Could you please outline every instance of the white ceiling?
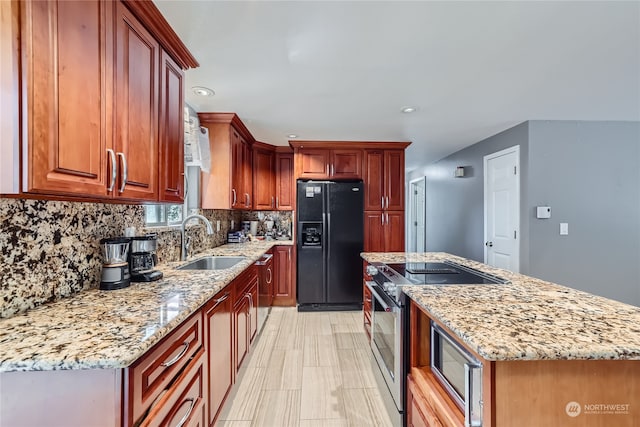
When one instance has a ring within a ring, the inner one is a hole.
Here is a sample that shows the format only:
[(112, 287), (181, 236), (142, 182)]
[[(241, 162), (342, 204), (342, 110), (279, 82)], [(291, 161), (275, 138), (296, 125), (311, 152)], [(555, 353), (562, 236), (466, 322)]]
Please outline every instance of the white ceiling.
[[(187, 90), (187, 102), (198, 111), (235, 111), (258, 140), (284, 146), (292, 133), (305, 140), (371, 140), (412, 141), (406, 160), (407, 170), (429, 163), (525, 120), (640, 120), (640, 2), (522, 2), (278, 1), (244, 2), (155, 0), (157, 6), (202, 66), (186, 72), (187, 87), (206, 86), (217, 92), (213, 98), (202, 98)], [(399, 112), (402, 106), (418, 106), (418, 111), (409, 115)]]

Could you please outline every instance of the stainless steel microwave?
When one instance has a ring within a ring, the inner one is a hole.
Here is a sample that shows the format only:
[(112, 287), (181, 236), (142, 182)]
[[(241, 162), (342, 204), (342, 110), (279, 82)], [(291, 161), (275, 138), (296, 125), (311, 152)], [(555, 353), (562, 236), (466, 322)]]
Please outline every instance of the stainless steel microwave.
[(482, 427), (482, 365), (477, 359), (461, 346), (437, 324), (431, 321), (431, 369), (434, 374), (453, 398), (464, 411), (465, 427)]

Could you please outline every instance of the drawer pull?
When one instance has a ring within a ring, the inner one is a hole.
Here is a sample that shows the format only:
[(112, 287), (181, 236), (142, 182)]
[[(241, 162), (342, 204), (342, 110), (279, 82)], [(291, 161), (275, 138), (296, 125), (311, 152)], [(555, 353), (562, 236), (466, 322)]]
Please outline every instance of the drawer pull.
[(184, 347), (182, 351), (172, 359), (168, 361), (161, 364), (161, 366), (166, 367), (168, 367), (174, 364), (180, 360), (187, 352), (189, 348), (190, 343), (188, 342), (184, 342), (183, 345)]
[(210, 309), (213, 309), (223, 302), (229, 297), (229, 293), (226, 293), (224, 296), (215, 300), (216, 302), (212, 308)]
[(185, 414), (180, 420), (176, 426), (177, 427), (182, 427), (189, 418), (196, 404), (197, 399), (193, 398), (188, 398), (183, 401), (183, 404), (190, 401), (192, 403), (191, 404), (188, 410)]

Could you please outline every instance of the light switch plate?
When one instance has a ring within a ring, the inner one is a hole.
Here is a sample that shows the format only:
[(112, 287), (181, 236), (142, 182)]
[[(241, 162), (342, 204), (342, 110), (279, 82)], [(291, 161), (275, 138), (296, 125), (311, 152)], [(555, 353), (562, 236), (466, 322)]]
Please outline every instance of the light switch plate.
[(567, 235), (569, 234), (568, 227), (568, 223), (560, 223), (560, 235)]
[(551, 208), (548, 206), (537, 206), (536, 215), (537, 219), (546, 219), (551, 218)]

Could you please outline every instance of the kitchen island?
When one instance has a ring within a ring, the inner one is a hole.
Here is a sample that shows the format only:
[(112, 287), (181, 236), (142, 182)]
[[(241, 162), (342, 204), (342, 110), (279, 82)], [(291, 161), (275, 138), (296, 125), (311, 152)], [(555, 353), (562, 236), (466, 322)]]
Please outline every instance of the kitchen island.
[(463, 425), (465, 412), (434, 375), (431, 368), (431, 325), (435, 324), (482, 364), (482, 426), (609, 426), (638, 426), (640, 411), (640, 308), (621, 303), (573, 289), (443, 253), (362, 253), (363, 259), (368, 262), (396, 263), (452, 261), (509, 280), (506, 284), (461, 285), (425, 285), (403, 286), (402, 290), (409, 299), (410, 362), (406, 404), (409, 423), (412, 417), (441, 422), (445, 425)]
[[(231, 268), (200, 271), (175, 269), (186, 262), (174, 262), (156, 266), (165, 275), (160, 281), (145, 283), (135, 283), (127, 288), (111, 291), (90, 290), (0, 321), (0, 425), (12, 425), (14, 414), (31, 415), (25, 408), (38, 404), (44, 408), (42, 412), (52, 424), (63, 422), (67, 425), (92, 425), (91, 420), (101, 420), (100, 425), (132, 425), (157, 397), (163, 394), (160, 385), (169, 386), (176, 374), (175, 382), (179, 384), (184, 373), (186, 386), (195, 388), (202, 401), (206, 400), (207, 352), (211, 347), (209, 334), (218, 333), (226, 335), (216, 341), (217, 355), (226, 346), (227, 334), (239, 335), (242, 327), (247, 340), (245, 349), (242, 342), (227, 351), (228, 362), (241, 350), (248, 351), (250, 325), (255, 328), (254, 302), (246, 300), (257, 292), (255, 262), (274, 246), (293, 246), (293, 241), (264, 241), (239, 244), (228, 244), (194, 255), (193, 260), (207, 255), (247, 257)], [(215, 312), (219, 304), (229, 309), (222, 313)], [(179, 419), (188, 406), (184, 405), (177, 413)], [(39, 425), (33, 421), (20, 425)], [(219, 331), (220, 319), (224, 319), (223, 326)], [(195, 377), (199, 382), (188, 382)], [(144, 360), (155, 357), (148, 363)]]

